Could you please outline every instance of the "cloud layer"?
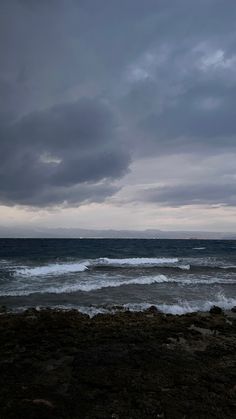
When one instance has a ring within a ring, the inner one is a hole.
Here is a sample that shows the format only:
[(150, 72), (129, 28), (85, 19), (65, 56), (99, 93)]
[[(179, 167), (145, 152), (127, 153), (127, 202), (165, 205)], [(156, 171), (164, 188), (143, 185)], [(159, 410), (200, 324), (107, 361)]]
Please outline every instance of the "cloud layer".
[(116, 127), (111, 112), (101, 101), (85, 99), (81, 99), (75, 103), (61, 104), (48, 109), (28, 114), (7, 126), (2, 131), (1, 150), (1, 166), (0, 170), (1, 180), (0, 195), (2, 200), (9, 204), (14, 203), (33, 205), (40, 205), (55, 204), (66, 201), (68, 203), (78, 203), (87, 201), (100, 201), (114, 192), (116, 188), (112, 187), (108, 182), (121, 176), (126, 172), (130, 158), (121, 145), (116, 143)]
[[(3, 0), (1, 4), (0, 25), (0, 45), (2, 53), (0, 68), (0, 203), (6, 205), (21, 205), (41, 207), (60, 205), (76, 206), (82, 203), (102, 202), (122, 189), (133, 187), (134, 193), (129, 196), (130, 200), (168, 206), (195, 205), (210, 205), (235, 206), (236, 168), (229, 165), (225, 155), (236, 157), (236, 131), (235, 118), (236, 96), (236, 31), (235, 26), (236, 2), (219, 0), (181, 0), (177, 2), (169, 0), (103, 0), (99, 1), (55, 0), (37, 2), (33, 0)], [(138, 162), (139, 170), (133, 172), (132, 184), (126, 174), (132, 168), (131, 161)], [(159, 170), (160, 165), (169, 159), (171, 166)], [(145, 188), (137, 187), (142, 177), (146, 177)], [(191, 170), (191, 160), (198, 169)], [(145, 162), (152, 159), (152, 168)], [(211, 167), (215, 177), (208, 174)], [(212, 163), (215, 158), (218, 166)]]

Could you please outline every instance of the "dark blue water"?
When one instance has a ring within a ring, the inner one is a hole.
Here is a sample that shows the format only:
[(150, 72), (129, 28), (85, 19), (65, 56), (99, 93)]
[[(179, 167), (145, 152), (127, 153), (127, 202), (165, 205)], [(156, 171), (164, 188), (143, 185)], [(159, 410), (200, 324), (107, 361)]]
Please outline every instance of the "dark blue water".
[(152, 303), (165, 312), (181, 313), (189, 311), (206, 310), (214, 303), (226, 308), (236, 305), (236, 241), (210, 240), (108, 239), (0, 239), (0, 303), (15, 310), (31, 306), (48, 306), (68, 308), (78, 308), (86, 312), (92, 313), (110, 311), (117, 305), (132, 309), (143, 309)]
[(181, 254), (182, 257), (199, 257), (196, 248), (205, 247), (204, 256), (215, 257), (231, 257), (236, 258), (236, 240), (180, 240), (158, 239), (0, 239), (0, 258), (38, 259), (68, 258), (69, 257), (81, 258), (118, 257), (153, 257), (157, 256), (157, 251), (159, 256), (173, 256), (177, 257)]

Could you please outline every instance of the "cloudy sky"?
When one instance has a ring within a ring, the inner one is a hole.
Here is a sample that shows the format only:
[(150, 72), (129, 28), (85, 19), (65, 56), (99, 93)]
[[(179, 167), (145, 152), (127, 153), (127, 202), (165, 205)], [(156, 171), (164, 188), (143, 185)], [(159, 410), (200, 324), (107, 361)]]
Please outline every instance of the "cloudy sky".
[(0, 215), (1, 225), (23, 226), (137, 229), (155, 228), (181, 230), (236, 231), (236, 0), (0, 0), (0, 31)]

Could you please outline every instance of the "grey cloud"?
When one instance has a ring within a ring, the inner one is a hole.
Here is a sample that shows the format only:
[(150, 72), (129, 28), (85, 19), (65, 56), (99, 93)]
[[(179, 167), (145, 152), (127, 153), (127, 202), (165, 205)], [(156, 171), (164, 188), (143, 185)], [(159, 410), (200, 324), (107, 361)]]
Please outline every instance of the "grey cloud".
[[(177, 103), (169, 107), (160, 115), (151, 114), (143, 123), (143, 127), (148, 130), (155, 131), (157, 136), (159, 136), (162, 140), (172, 138), (185, 137), (192, 138), (196, 137), (202, 139), (206, 142), (209, 138), (216, 137), (230, 137), (236, 135), (235, 118), (236, 94), (236, 89), (229, 89), (225, 88), (224, 96), (208, 96), (206, 91), (202, 96), (196, 93), (189, 91), (184, 94), (179, 96)], [(232, 141), (232, 145), (236, 145), (235, 136)], [(217, 141), (213, 141), (213, 147)], [(229, 90), (227, 97), (227, 90)], [(217, 98), (219, 102), (218, 105)]]
[[(236, 79), (233, 69), (223, 68), (220, 75), (218, 73), (214, 74), (214, 69), (209, 68), (206, 73), (198, 67), (196, 62), (191, 62), (191, 53), (184, 52), (183, 56), (180, 52), (177, 63), (172, 61), (172, 55), (168, 57), (167, 62), (162, 63), (152, 70), (144, 77), (131, 83), (130, 89), (121, 100), (121, 106), (129, 114), (127, 121), (131, 138), (132, 132), (136, 132), (136, 153), (148, 155), (176, 152), (187, 152), (199, 150), (203, 152), (215, 152), (225, 149), (236, 151), (236, 143), (235, 115), (236, 97)], [(184, 70), (184, 76), (179, 76), (178, 65), (186, 60), (189, 65)], [(236, 67), (236, 52), (232, 66)], [(160, 69), (167, 72), (160, 75)]]
[[(113, 180), (123, 175), (127, 170), (130, 159), (127, 153), (117, 137), (117, 128), (111, 112), (100, 100), (82, 99), (78, 102), (55, 106), (47, 110), (40, 111), (27, 115), (8, 126), (3, 130), (0, 148), (1, 163), (0, 174), (1, 178), (0, 199), (2, 203), (34, 204), (40, 205), (40, 199), (44, 204), (57, 203), (65, 201), (69, 203), (82, 202), (87, 199), (98, 199), (98, 191), (103, 197), (109, 195), (116, 189), (107, 183), (108, 179)], [(97, 182), (104, 182), (102, 186)]]
[(10, 206), (16, 204), (16, 203), (27, 207), (31, 206), (41, 208), (39, 207), (49, 208), (50, 206), (75, 207), (82, 204), (96, 203), (100, 203), (120, 190), (114, 185), (112, 185), (108, 182), (104, 181), (99, 183), (83, 183), (68, 187), (54, 187), (52, 188), (48, 186), (36, 191), (38, 193), (33, 193), (29, 196), (28, 190), (27, 188), (25, 196), (22, 190), (18, 191), (15, 190), (9, 197), (4, 199), (4, 204)]
[[(3, 0), (1, 4), (0, 23), (0, 45), (2, 58), (0, 64), (0, 202), (9, 204), (36, 205), (41, 206), (66, 202), (70, 205), (82, 202), (102, 199), (115, 193), (114, 181), (125, 174), (129, 166), (130, 158), (162, 156), (168, 154), (186, 153), (202, 155), (236, 151), (235, 107), (236, 103), (236, 54), (235, 31), (236, 2), (219, 0), (181, 0), (177, 2), (170, 0), (50, 0), (46, 1), (26, 0)], [(186, 201), (185, 186), (177, 191)], [(222, 160), (222, 176), (227, 170), (227, 163)], [(201, 196), (200, 185), (196, 195)]]
[(141, 191), (140, 196), (142, 201), (156, 203), (163, 205), (177, 206), (190, 205), (236, 205), (236, 186), (232, 183), (225, 184), (221, 183), (217, 184), (212, 183), (210, 184), (188, 184), (184, 183), (180, 185), (168, 185), (164, 187), (152, 188)]
[[(3, 0), (2, 5), (3, 12), (1, 25), (2, 31), (0, 38), (1, 50), (5, 57), (1, 65), (2, 72), (13, 80), (23, 71), (31, 89), (29, 103), (23, 107), (36, 106), (35, 101), (47, 105), (56, 99), (62, 101), (69, 88), (92, 82), (101, 91), (106, 90), (108, 94), (112, 93), (125, 67), (133, 63), (146, 51), (164, 45), (173, 49), (172, 57), (183, 56), (184, 50), (190, 49), (198, 43), (209, 39), (216, 44), (232, 48), (234, 21), (236, 6), (231, 2), (230, 6), (226, 7), (221, 0), (201, 1), (197, 2), (186, 0), (177, 3), (172, 1), (140, 0), (122, 0), (118, 2), (113, 0), (91, 1), (64, 0), (41, 2), (32, 1)], [(175, 67), (166, 68), (162, 70), (170, 76), (179, 68)]]

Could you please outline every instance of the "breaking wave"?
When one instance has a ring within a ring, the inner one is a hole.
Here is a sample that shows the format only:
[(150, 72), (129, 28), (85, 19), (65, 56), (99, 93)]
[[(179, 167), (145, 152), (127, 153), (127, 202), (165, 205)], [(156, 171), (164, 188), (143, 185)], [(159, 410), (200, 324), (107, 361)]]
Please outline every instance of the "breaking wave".
[(81, 262), (79, 263), (68, 263), (60, 264), (60, 263), (45, 265), (47, 266), (40, 266), (32, 268), (24, 268), (18, 269), (15, 271), (16, 275), (28, 277), (37, 276), (56, 275), (60, 275), (68, 273), (78, 272), (82, 272), (88, 269), (89, 262), (85, 263)]
[[(225, 310), (229, 310), (236, 305), (236, 298), (228, 298), (221, 294), (218, 294), (215, 299), (210, 300), (206, 301), (200, 301), (190, 302), (186, 300), (180, 300), (176, 302), (171, 304), (151, 303), (129, 303), (117, 306), (110, 305), (106, 305), (98, 306), (100, 305), (79, 306), (74, 304), (62, 305), (61, 304), (53, 306), (58, 309), (67, 310), (76, 309), (82, 313), (89, 315), (91, 318), (99, 314), (113, 314), (124, 311), (141, 312), (146, 310), (152, 306), (156, 307), (160, 312), (168, 314), (178, 315), (182, 315), (187, 313), (196, 312), (208, 312), (212, 306), (218, 306)], [(20, 309), (23, 310), (27, 308), (26, 305)], [(43, 308), (42, 306), (37, 309)]]
[(70, 273), (83, 272), (88, 269), (99, 268), (104, 268), (109, 267), (113, 268), (124, 267), (129, 267), (133, 268), (140, 267), (168, 267), (177, 267), (181, 269), (190, 269), (189, 265), (185, 265), (175, 266), (179, 259), (175, 258), (130, 258), (120, 259), (101, 258), (92, 260), (82, 261), (74, 263), (56, 263), (43, 266), (39, 266), (30, 268), (26, 268), (26, 267), (14, 270), (17, 276), (31, 277), (59, 275), (64, 275)]
[(117, 259), (105, 258), (101, 258), (97, 260), (97, 265), (100, 266), (115, 266), (113, 267), (120, 266), (143, 266), (147, 265), (158, 266), (169, 264), (175, 264), (180, 260), (177, 258), (129, 258)]
[(126, 258), (120, 259), (104, 258), (92, 259), (83, 261), (69, 262), (65, 263), (59, 262), (46, 265), (31, 267), (23, 266), (19, 267), (18, 265), (14, 271), (14, 276), (27, 277), (38, 277), (62, 275), (77, 273), (89, 270), (99, 269), (110, 270), (127, 268), (132, 269), (142, 269), (146, 268), (161, 269), (172, 269), (193, 271), (208, 270), (216, 270), (221, 269), (236, 271), (236, 265), (232, 264), (228, 262), (212, 260), (207, 258), (203, 259), (199, 258), (195, 259), (163, 258)]
[(177, 314), (179, 315), (191, 312), (196, 312), (200, 311), (204, 312), (209, 311), (212, 306), (220, 306), (222, 309), (229, 310), (236, 305), (236, 298), (227, 298), (223, 295), (220, 294), (217, 299), (206, 301), (201, 301), (189, 302), (185, 300), (181, 300), (176, 303), (172, 304), (152, 304), (148, 303), (132, 304), (127, 304), (123, 307), (132, 311), (143, 311), (154, 305), (157, 309), (164, 313)]
[(147, 285), (164, 282), (168, 282), (168, 278), (163, 275), (160, 275), (155, 277), (149, 277), (135, 278), (130, 280), (126, 279), (122, 280), (118, 279), (114, 280), (104, 280), (100, 279), (96, 280), (89, 280), (73, 284), (58, 285), (54, 286), (44, 287), (38, 290), (28, 289), (21, 289), (7, 292), (3, 294), (0, 293), (0, 295), (9, 296), (23, 296), (30, 295), (34, 293), (54, 293), (56, 294), (67, 293), (67, 294), (79, 291), (88, 292), (110, 287), (119, 287), (125, 285)]
[(147, 285), (168, 283), (171, 284), (178, 284), (182, 286), (201, 285), (221, 284), (230, 285), (236, 285), (236, 279), (224, 277), (220, 278), (215, 278), (203, 277), (198, 278), (194, 277), (190, 278), (182, 277), (170, 277), (160, 274), (161, 275), (149, 276), (144, 276), (131, 279), (122, 279), (117, 277), (116, 279), (92, 279), (80, 280), (79, 282), (69, 283), (57, 283), (56, 285), (52, 285), (39, 283), (40, 287), (36, 282), (35, 287), (32, 283), (28, 286), (27, 284), (23, 284), (17, 289), (0, 292), (0, 296), (25, 296), (38, 293), (43, 294), (70, 294), (76, 292), (89, 292), (99, 290), (105, 288), (112, 288), (130, 285)]

